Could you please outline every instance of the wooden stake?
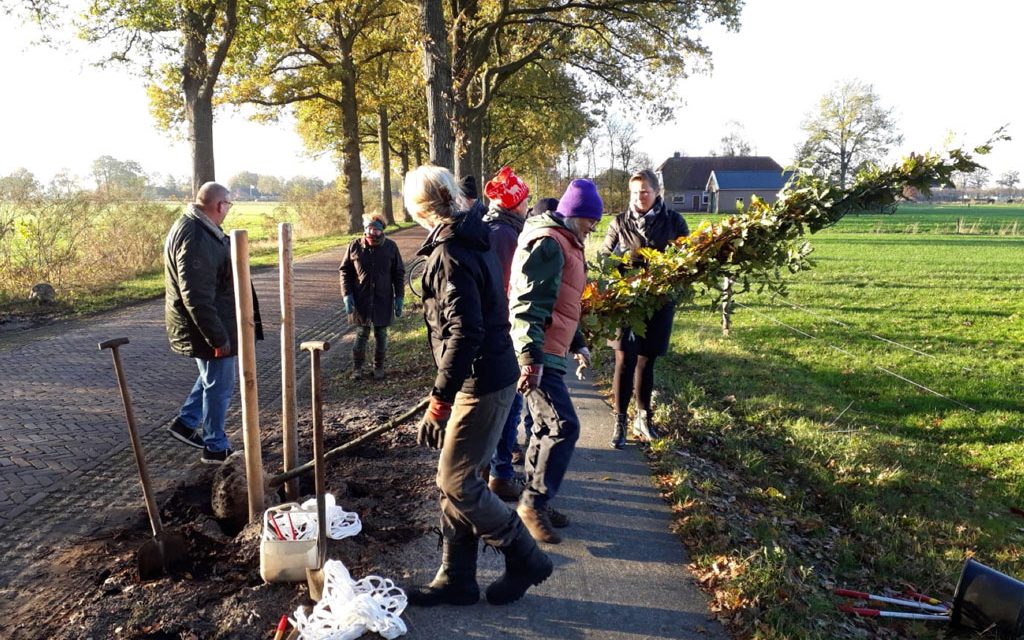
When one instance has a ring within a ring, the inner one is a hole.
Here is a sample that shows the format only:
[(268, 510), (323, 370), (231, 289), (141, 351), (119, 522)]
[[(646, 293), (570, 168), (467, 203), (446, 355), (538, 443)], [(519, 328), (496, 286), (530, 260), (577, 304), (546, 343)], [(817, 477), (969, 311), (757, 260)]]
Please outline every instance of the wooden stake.
[(731, 323), (732, 297), (732, 280), (726, 276), (722, 282), (721, 313), (721, 323), (723, 336), (728, 337), (730, 333)]
[(240, 372), (239, 377), (242, 407), (243, 437), (250, 522), (258, 522), (263, 513), (264, 505), (263, 473), (260, 434), (255, 349), (255, 326), (249, 262), (248, 239), (246, 230), (233, 230), (230, 234), (238, 330), (237, 349)]
[[(292, 224), (282, 222), (279, 226), (279, 254), (281, 333), (282, 440), (283, 446), (283, 467), (286, 472), (298, 466), (297, 406), (295, 371), (295, 347), (294, 310), (292, 299)], [(297, 501), (300, 496), (298, 478), (285, 483), (285, 493), (288, 500)]]

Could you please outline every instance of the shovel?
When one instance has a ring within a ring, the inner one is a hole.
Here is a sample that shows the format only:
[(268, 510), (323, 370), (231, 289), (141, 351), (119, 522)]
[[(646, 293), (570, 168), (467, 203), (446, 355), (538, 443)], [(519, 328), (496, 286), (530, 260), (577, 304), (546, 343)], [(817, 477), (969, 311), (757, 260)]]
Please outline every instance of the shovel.
[(188, 557), (186, 540), (180, 535), (164, 530), (151, 486), (149, 474), (137, 428), (131, 400), (119, 354), (119, 347), (130, 342), (126, 337), (109, 340), (99, 343), (99, 350), (110, 349), (123, 403), (132, 446), (139, 472), (148, 515), (153, 533), (153, 538), (145, 542), (139, 549), (137, 555), (138, 572), (141, 581), (157, 578)]
[(307, 580), (310, 597), (314, 602), (319, 602), (323, 596), (324, 582), (323, 568), (326, 556), (327, 532), (325, 498), (325, 476), (321, 389), (320, 380), (320, 353), (329, 350), (330, 344), (325, 341), (308, 341), (301, 344), (300, 349), (309, 351), (311, 358), (311, 383), (314, 466), (318, 532), (317, 539), (317, 569), (306, 569)]

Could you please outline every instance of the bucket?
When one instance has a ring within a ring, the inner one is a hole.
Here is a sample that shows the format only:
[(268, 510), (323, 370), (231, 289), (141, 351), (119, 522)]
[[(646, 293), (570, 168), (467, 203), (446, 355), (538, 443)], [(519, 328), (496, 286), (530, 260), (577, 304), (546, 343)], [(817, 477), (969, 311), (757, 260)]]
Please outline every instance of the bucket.
[[(260, 545), (260, 574), (265, 582), (306, 582), (306, 569), (316, 569), (318, 565), (316, 511), (306, 510), (296, 503), (287, 503), (267, 509), (264, 514), (263, 529)], [(272, 522), (277, 523), (277, 528), (273, 527)], [(278, 537), (278, 530), (282, 535)]]
[(954, 596), (951, 620), (952, 625), (980, 631), (994, 628), (1002, 639), (1018, 639), (1024, 635), (1024, 583), (969, 558), (965, 561)]

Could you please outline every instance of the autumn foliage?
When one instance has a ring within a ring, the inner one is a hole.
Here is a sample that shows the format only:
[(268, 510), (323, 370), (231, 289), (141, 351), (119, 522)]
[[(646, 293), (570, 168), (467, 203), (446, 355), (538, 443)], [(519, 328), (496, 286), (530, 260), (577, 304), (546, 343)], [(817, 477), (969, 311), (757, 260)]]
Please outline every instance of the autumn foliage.
[[(704, 223), (688, 237), (678, 239), (662, 253), (648, 248), (637, 252), (647, 264), (633, 265), (630, 256), (604, 256), (592, 267), (591, 280), (583, 294), (583, 329), (591, 339), (612, 336), (618, 327), (629, 326), (642, 335), (645, 321), (670, 299), (685, 303), (708, 293), (717, 302), (727, 281), (732, 283), (734, 293), (754, 288), (785, 293), (785, 273), (796, 273), (812, 266), (808, 259), (811, 248), (805, 237), (835, 224), (849, 213), (879, 210), (895, 203), (913, 190), (926, 195), (935, 186), (951, 186), (953, 172), (970, 172), (981, 167), (970, 153), (958, 148), (945, 153), (912, 154), (885, 170), (873, 166), (861, 172), (852, 186), (846, 189), (837, 188), (807, 172), (798, 172), (777, 201), (771, 204), (754, 197), (747, 209), (716, 224)], [(975, 148), (974, 155), (987, 154), (994, 141), (1008, 138), (1000, 131), (986, 144)]]

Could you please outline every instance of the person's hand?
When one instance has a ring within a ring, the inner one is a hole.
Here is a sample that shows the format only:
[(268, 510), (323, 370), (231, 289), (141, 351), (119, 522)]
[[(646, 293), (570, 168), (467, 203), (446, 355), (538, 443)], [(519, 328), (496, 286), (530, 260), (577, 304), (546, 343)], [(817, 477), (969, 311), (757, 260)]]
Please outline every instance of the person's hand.
[(396, 297), (394, 300), (394, 307), (395, 317), (401, 317), (404, 305), (404, 298), (400, 297)]
[(585, 377), (585, 370), (591, 367), (591, 355), (588, 348), (584, 346), (582, 347), (573, 354), (578, 366), (576, 370), (576, 375), (579, 380), (583, 380)]
[(439, 450), (443, 444), (445, 429), (452, 410), (452, 404), (431, 396), (429, 405), (425, 415), (419, 426), (417, 441), (419, 445)]
[(232, 348), (231, 342), (229, 341), (223, 345), (218, 347), (214, 347), (213, 354), (213, 359), (220, 359), (230, 357), (234, 354)]
[(344, 296), (344, 305), (346, 314), (350, 315), (354, 313), (355, 309), (355, 302), (353, 294), (348, 294)]
[(531, 365), (522, 365), (520, 369), (520, 375), (517, 386), (517, 390), (521, 393), (526, 393), (538, 387), (540, 383), (543, 373), (543, 365), (535, 364)]

